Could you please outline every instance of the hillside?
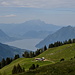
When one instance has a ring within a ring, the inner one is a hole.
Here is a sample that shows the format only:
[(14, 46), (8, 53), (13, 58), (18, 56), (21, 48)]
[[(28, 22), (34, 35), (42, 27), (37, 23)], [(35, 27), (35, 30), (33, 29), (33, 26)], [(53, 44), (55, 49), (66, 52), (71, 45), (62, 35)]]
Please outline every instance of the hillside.
[(60, 59), (64, 58), (66, 60), (70, 60), (68, 59), (74, 58), (75, 54), (75, 43), (71, 44), (68, 44), (61, 46), (53, 48), (51, 48), (44, 52), (38, 56), (36, 57), (45, 57), (45, 58), (54, 62), (58, 62)]
[(17, 38), (10, 37), (4, 32), (0, 29), (0, 42), (4, 42), (15, 41), (16, 39)]
[(25, 50), (26, 49), (22, 49), (11, 46), (4, 44), (0, 43), (0, 62), (2, 58), (13, 57), (14, 57), (15, 54), (19, 54), (22, 55), (22, 54)]
[[(74, 60), (75, 54), (75, 43), (71, 44), (68, 44), (61, 46), (53, 48), (51, 48), (47, 50), (41, 54), (34, 58), (20, 58), (14, 61), (10, 64), (1, 69), (0, 72), (4, 73), (3, 72), (5, 71), (7, 75), (11, 74), (11, 71), (13, 66), (18, 64), (18, 63), (23, 67), (26, 69), (26, 72), (32, 64), (40, 64), (38, 65), (43, 66), (56, 63), (61, 61), (59, 60), (63, 58), (65, 59), (65, 61), (71, 60), (69, 59), (73, 58)], [(45, 57), (46, 61), (36, 61), (35, 58), (42, 58), (40, 57)]]
[(55, 32), (55, 33), (48, 35), (46, 38), (36, 45), (37, 48), (41, 48), (45, 45), (47, 45), (48, 47), (48, 45), (57, 41), (65, 41), (66, 40), (75, 38), (75, 27), (67, 26), (68, 27), (63, 27)]
[(33, 71), (29, 71), (25, 73), (19, 74), (15, 74), (18, 75), (75, 75), (75, 59), (67, 61), (66, 61), (53, 64), (41, 67)]

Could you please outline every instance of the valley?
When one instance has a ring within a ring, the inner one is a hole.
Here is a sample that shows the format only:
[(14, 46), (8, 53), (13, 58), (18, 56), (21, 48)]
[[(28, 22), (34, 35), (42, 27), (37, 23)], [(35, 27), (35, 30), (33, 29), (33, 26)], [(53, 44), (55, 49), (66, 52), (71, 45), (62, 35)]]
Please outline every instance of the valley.
[(75, 0), (0, 0), (0, 75), (75, 75)]
[[(12, 63), (11, 61), (7, 66), (5, 61), (5, 66), (0, 69), (0, 71), (1, 75), (12, 75), (12, 71), (13, 67), (18, 65), (18, 63), (21, 70), (21, 66), (25, 72), (18, 74), (16, 73), (15, 75), (25, 75), (23, 74), (30, 75), (28, 74), (37, 75), (35, 74), (43, 75), (49, 73), (47, 74), (52, 73), (50, 74), (52, 75), (60, 75), (58, 74), (60, 71), (61, 75), (64, 74), (61, 72), (61, 68), (60, 66), (65, 63), (72, 65), (69, 63), (73, 62), (74, 64), (75, 60), (75, 39), (73, 39), (75, 36), (75, 28), (71, 26), (63, 27), (62, 28), (58, 27), (58, 30), (52, 32), (52, 30), (48, 30), (48, 31), (43, 30), (42, 25), (40, 29), (40, 26), (38, 27), (37, 28), (39, 28), (39, 31), (37, 31), (35, 26), (33, 25), (32, 29), (34, 29), (36, 30), (32, 30), (27, 31), (24, 31), (25, 26), (24, 25), (23, 23), (24, 29), (23, 27), (23, 32), (21, 28), (21, 30), (22, 32), (19, 31), (21, 26), (18, 29), (18, 31), (15, 30), (14, 32), (10, 31), (8, 31), (11, 35), (9, 36), (13, 36), (18, 39), (16, 39), (12, 41), (3, 42), (5, 43), (0, 45), (2, 46), (0, 47), (2, 51), (1, 52), (1, 59), (4, 58), (9, 57), (13, 58), (15, 54), (19, 54), (20, 56), (20, 58), (14, 59), (16, 60), (12, 59)], [(39, 65), (39, 67), (34, 69), (30, 70), (30, 66), (34, 64), (35, 65)], [(25, 24), (29, 24), (33, 22), (32, 20), (30, 21), (25, 22)], [(44, 22), (40, 21), (40, 24), (44, 24), (45, 27), (47, 25)], [(66, 73), (68, 73), (68, 71), (67, 71), (69, 67), (65, 67), (66, 69)], [(39, 21), (34, 21), (34, 24), (36, 23)], [(2, 55), (6, 53), (6, 56)], [(45, 60), (42, 60), (42, 58), (45, 58)], [(44, 67), (46, 68), (42, 70), (43, 67)], [(1, 60), (1, 65), (3, 64)], [(55, 70), (54, 68), (57, 66), (57, 67)], [(54, 72), (59, 72), (57, 74)], [(42, 27), (42, 31), (40, 31), (41, 29)], [(51, 68), (49, 67), (47, 66), (51, 66)], [(71, 68), (71, 70), (73, 69), (75, 68)], [(54, 27), (54, 25), (51, 26)], [(64, 34), (65, 32), (66, 34), (66, 35)], [(50, 27), (49, 24), (48, 26)], [(57, 25), (56, 28), (57, 30)], [(64, 67), (63, 65), (62, 68)], [(45, 69), (45, 72), (42, 71), (44, 71)], [(75, 73), (74, 70), (73, 72)], [(52, 74), (53, 71), (54, 73)], [(63, 59), (63, 63), (62, 61)], [(17, 72), (17, 68), (16, 71)], [(41, 71), (39, 71), (40, 69)], [(64, 72), (64, 70), (62, 71)], [(15, 34), (12, 34), (13, 33)], [(17, 34), (18, 33), (20, 34)]]
[[(14, 61), (0, 70), (1, 73), (4, 73), (5, 71), (6, 75), (10, 75), (12, 71), (13, 66), (19, 64), (22, 66), (20, 67), (24, 67), (26, 71), (26, 74), (29, 69), (29, 67), (33, 64), (38, 64), (40, 67), (37, 69), (33, 71), (29, 72), (31, 74), (35, 72), (36, 74), (40, 68), (42, 71), (39, 71), (39, 73), (42, 72), (40, 75), (42, 74), (43, 75), (43, 73), (46, 73), (47, 74), (46, 72), (48, 71), (43, 72), (42, 68), (45, 67), (47, 68), (44, 70), (47, 70), (48, 66), (46, 65), (52, 65), (50, 66), (54, 65), (58, 65), (57, 64), (61, 66), (62, 64), (70, 64), (70, 62), (73, 62), (74, 64), (75, 60), (74, 62), (75, 57), (74, 59), (75, 55), (75, 43), (71, 44), (67, 44), (62, 46), (51, 48), (50, 48), (39, 55), (33, 58), (20, 58)], [(46, 59), (48, 60), (46, 61), (36, 61), (35, 58), (40, 58), (43, 57)], [(60, 58), (61, 59), (64, 58), (64, 61), (62, 62), (60, 62)], [(64, 66), (65, 65), (62, 66), (63, 68)], [(67, 69), (65, 66), (66, 70), (67, 70)], [(51, 71), (47, 72), (49, 73)], [(55, 72), (54, 74), (56, 75)], [(23, 75), (22, 73), (21, 75)], [(27, 73), (26, 75), (28, 75)], [(34, 73), (33, 75), (35, 75)]]

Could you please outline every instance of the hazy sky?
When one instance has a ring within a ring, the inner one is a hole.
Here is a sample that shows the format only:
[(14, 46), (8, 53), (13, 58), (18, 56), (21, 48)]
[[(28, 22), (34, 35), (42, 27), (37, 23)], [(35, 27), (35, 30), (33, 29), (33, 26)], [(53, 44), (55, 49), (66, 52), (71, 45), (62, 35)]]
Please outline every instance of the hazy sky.
[(26, 21), (35, 19), (39, 19), (46, 22), (47, 23), (59, 25), (75, 25), (75, 0), (0, 0), (0, 23), (21, 23)]

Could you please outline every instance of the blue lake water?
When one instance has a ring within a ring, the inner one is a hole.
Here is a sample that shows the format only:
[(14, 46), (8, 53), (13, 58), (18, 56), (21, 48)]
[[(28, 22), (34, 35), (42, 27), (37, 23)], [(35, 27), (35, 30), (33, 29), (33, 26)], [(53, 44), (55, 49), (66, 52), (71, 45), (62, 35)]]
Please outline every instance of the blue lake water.
[(22, 39), (24, 40), (19, 40), (12, 42), (8, 42), (4, 44), (7, 44), (11, 46), (14, 46), (22, 49), (33, 50), (33, 51), (38, 49), (34, 46), (39, 43), (42, 39)]

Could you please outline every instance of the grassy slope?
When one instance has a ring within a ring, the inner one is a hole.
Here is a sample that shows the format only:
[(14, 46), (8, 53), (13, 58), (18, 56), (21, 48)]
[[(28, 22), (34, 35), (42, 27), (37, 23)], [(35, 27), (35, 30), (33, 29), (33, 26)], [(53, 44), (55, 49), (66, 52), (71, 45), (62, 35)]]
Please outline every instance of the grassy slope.
[(68, 60), (72, 58), (74, 58), (75, 54), (75, 43), (71, 44), (69, 44), (58, 47), (52, 48), (49, 49), (38, 56), (36, 57), (44, 57), (49, 60), (52, 61), (56, 62), (63, 58), (66, 60)]
[(39, 64), (40, 66), (47, 65), (51, 63), (50, 61), (44, 61), (46, 62), (42, 61), (35, 61), (34, 58), (20, 58), (14, 61), (10, 64), (6, 66), (0, 70), (1, 73), (5, 72), (6, 74), (7, 75), (11, 74), (11, 73), (13, 66), (18, 64), (18, 63), (27, 70), (28, 70), (31, 65), (34, 64)]
[(15, 74), (18, 75), (75, 75), (75, 59), (71, 60), (62, 62), (58, 63), (60, 62), (53, 64), (44, 66), (37, 69), (33, 71), (28, 72), (20, 74)]
[(62, 46), (49, 49), (38, 56), (36, 58), (39, 57), (44, 57), (48, 60), (50, 61), (35, 61), (35, 58), (25, 58), (20, 58), (14, 61), (10, 64), (1, 69), (0, 72), (3, 72), (1, 73), (6, 72), (7, 75), (11, 74), (11, 71), (13, 66), (18, 64), (19, 63), (23, 68), (24, 66), (27, 71), (29, 67), (34, 63), (35, 64), (39, 64), (41, 66), (47, 65), (52, 63), (50, 62), (54, 63), (53, 62), (57, 63), (55, 62), (59, 62), (60, 59), (63, 58), (66, 60), (71, 60), (69, 59), (74, 58), (75, 54), (75, 44), (66, 44), (68, 45), (64, 45)]

